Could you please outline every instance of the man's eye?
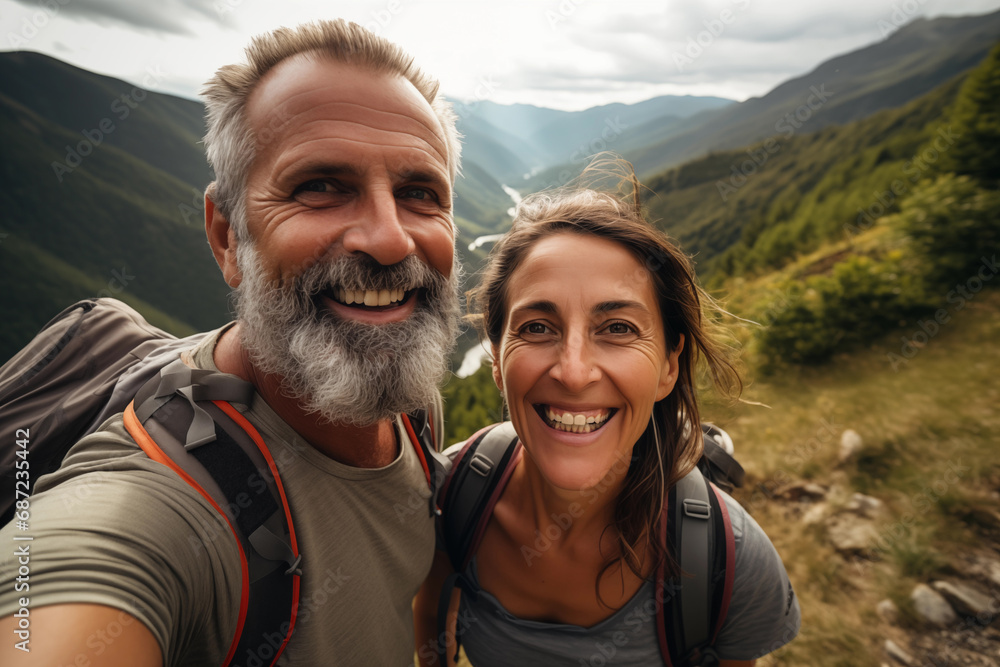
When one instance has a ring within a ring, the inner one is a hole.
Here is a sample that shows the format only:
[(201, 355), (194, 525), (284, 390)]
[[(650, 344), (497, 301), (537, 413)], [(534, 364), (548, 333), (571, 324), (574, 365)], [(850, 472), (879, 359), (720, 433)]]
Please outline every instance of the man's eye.
[(429, 201), (434, 199), (434, 195), (428, 189), (417, 187), (410, 188), (407, 188), (401, 191), (401, 195), (403, 198)]
[(324, 193), (332, 190), (332, 186), (325, 181), (319, 180), (311, 180), (302, 184), (296, 188), (296, 193), (305, 192), (309, 192)]

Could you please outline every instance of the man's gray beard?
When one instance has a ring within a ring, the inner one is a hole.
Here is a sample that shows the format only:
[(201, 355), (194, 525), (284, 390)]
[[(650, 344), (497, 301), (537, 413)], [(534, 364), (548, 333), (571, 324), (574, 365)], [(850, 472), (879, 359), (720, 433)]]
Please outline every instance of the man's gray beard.
[[(367, 255), (347, 255), (314, 264), (290, 281), (268, 281), (253, 243), (240, 243), (236, 257), (243, 279), (235, 292), (241, 342), (258, 370), (281, 377), (283, 393), (299, 401), (305, 411), (317, 414), (329, 422), (364, 426), (432, 405), (448, 365), (448, 357), (456, 342), (460, 309), (457, 285), (461, 266), (456, 259), (450, 278), (446, 278), (412, 255), (394, 266), (382, 266)], [(405, 321), (374, 325), (342, 319), (322, 306), (319, 294), (335, 287), (374, 289), (391, 289), (411, 285), (422, 285), (415, 310)]]

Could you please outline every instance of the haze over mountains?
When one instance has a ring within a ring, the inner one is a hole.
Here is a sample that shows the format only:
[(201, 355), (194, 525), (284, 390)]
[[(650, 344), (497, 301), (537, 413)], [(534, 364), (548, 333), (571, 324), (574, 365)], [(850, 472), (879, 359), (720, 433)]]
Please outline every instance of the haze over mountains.
[[(6, 320), (0, 336), (0, 358), (6, 358), (57, 312), (74, 300), (102, 292), (133, 302), (156, 323), (178, 333), (217, 326), (229, 319), (228, 292), (203, 238), (201, 193), (211, 178), (200, 141), (204, 131), (202, 104), (156, 92), (157, 72), (150, 72), (144, 88), (91, 73), (35, 52), (0, 53), (0, 131), (5, 147), (0, 165), (5, 184), (0, 199), (5, 214), (0, 226), (0, 310)], [(631, 105), (613, 104), (573, 113), (524, 105), (503, 106), (487, 101), (456, 105), (464, 140), (463, 175), (455, 187), (459, 252), (470, 270), (479, 265), (485, 249), (470, 252), (467, 245), (478, 236), (505, 230), (512, 199), (503, 186), (525, 192), (566, 182), (581, 169), (589, 155), (602, 150), (615, 150), (634, 162), (647, 181), (667, 169), (711, 152), (738, 148), (773, 136), (786, 141), (833, 124), (844, 124), (910, 103), (980, 62), (1000, 34), (1000, 14), (914, 21), (879, 43), (826, 62), (808, 74), (782, 84), (763, 97), (736, 103), (721, 98), (664, 96)], [(720, 224), (717, 210), (682, 233), (696, 240), (702, 227)], [(727, 240), (702, 245), (716, 256), (740, 240), (739, 230)]]

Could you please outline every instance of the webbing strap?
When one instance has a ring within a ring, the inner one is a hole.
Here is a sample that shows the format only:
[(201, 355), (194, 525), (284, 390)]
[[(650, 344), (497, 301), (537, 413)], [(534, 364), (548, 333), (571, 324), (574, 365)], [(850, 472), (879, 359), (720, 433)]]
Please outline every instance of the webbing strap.
[(250, 404), (253, 396), (253, 385), (231, 375), (191, 368), (178, 359), (163, 368), (155, 382), (155, 389), (135, 407), (136, 416), (143, 423), (155, 412), (165, 405), (174, 396), (182, 396), (192, 409), (193, 417), (185, 435), (184, 446), (189, 450), (214, 441), (216, 437), (215, 419), (195, 403), (199, 401), (214, 400)]

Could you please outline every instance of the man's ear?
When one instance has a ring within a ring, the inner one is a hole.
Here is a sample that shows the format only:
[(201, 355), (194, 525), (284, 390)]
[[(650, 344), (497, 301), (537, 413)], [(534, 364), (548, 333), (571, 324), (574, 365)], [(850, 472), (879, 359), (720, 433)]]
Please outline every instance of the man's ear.
[(212, 183), (206, 191), (205, 198), (205, 223), (207, 236), (210, 247), (228, 285), (234, 288), (240, 284), (242, 277), (237, 264), (236, 255), (237, 242), (235, 232), (227, 219), (216, 206), (212, 198), (215, 183)]
[(673, 350), (669, 351), (665, 360), (657, 390), (656, 401), (662, 400), (671, 393), (675, 385), (679, 375), (679, 357), (684, 348), (685, 338), (683, 334), (679, 334), (679, 341), (677, 345)]

